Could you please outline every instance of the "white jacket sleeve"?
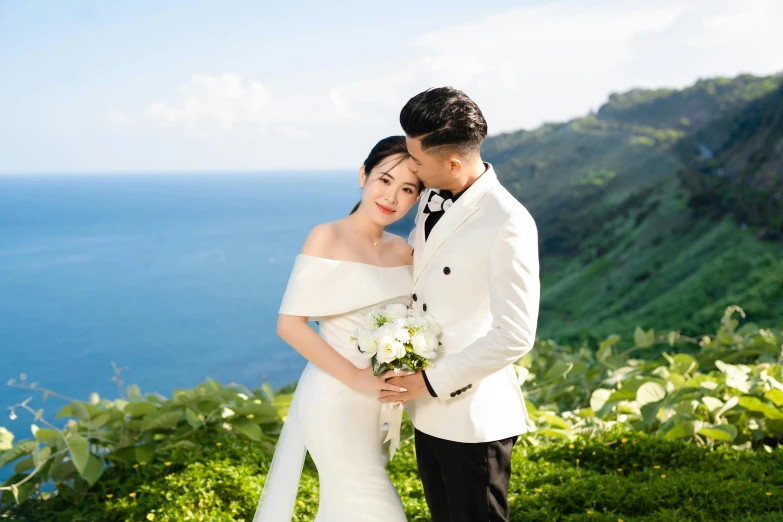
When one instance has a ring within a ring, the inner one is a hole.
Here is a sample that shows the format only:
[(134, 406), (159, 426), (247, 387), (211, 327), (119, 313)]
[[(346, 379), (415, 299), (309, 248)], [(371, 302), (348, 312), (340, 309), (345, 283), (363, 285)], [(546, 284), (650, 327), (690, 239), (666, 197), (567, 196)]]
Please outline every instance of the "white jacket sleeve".
[(540, 296), (537, 226), (527, 212), (512, 217), (502, 226), (492, 244), (488, 271), (492, 324), (490, 330), (458, 353), (448, 355), (434, 361), (434, 366), (426, 372), (430, 384), (440, 400), (445, 402), (451, 399), (451, 393), (481, 380), (513, 363), (533, 348), (535, 338)]

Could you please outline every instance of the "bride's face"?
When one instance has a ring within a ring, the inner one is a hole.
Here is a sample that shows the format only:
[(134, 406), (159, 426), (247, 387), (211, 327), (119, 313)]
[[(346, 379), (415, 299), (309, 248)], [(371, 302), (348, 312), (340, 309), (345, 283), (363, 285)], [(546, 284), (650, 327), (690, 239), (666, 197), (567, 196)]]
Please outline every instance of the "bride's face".
[(405, 216), (412, 206), (416, 204), (420, 195), (420, 181), (409, 169), (406, 155), (398, 154), (384, 159), (369, 173), (365, 173), (364, 168), (360, 169), (359, 178), (360, 185), (363, 190), (362, 196), (361, 209), (366, 212), (374, 222), (386, 226), (395, 222)]

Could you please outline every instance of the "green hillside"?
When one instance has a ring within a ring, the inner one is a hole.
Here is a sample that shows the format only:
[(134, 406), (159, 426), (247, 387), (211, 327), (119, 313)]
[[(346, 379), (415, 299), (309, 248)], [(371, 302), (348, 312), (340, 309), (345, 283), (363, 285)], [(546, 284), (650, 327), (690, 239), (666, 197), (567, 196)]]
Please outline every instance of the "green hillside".
[[(565, 341), (626, 331), (633, 325), (679, 330), (692, 334), (706, 330), (714, 317), (729, 304), (740, 304), (758, 324), (777, 324), (783, 310), (783, 243), (769, 230), (781, 227), (775, 217), (781, 201), (776, 194), (780, 185), (783, 113), (781, 78), (745, 76), (703, 80), (684, 90), (637, 90), (615, 95), (594, 115), (487, 139), (482, 154), (495, 165), (503, 183), (528, 207), (539, 225), (543, 284), (540, 335)], [(755, 196), (742, 205), (735, 202), (739, 183)], [(749, 210), (761, 199), (771, 207), (748, 221)], [(718, 186), (704, 183), (705, 175), (726, 182)], [(714, 170), (722, 168), (725, 174), (717, 177)]]

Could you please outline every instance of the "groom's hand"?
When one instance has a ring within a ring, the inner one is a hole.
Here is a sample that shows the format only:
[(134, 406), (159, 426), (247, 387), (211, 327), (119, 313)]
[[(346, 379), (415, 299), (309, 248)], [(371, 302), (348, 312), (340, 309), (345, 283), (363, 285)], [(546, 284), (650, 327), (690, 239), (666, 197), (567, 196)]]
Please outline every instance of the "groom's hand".
[(383, 403), (390, 403), (400, 401), (408, 401), (429, 393), (428, 392), (421, 370), (417, 370), (415, 373), (387, 379), (387, 383), (407, 389), (407, 392), (396, 392), (388, 390), (381, 390), (380, 395), (378, 400)]

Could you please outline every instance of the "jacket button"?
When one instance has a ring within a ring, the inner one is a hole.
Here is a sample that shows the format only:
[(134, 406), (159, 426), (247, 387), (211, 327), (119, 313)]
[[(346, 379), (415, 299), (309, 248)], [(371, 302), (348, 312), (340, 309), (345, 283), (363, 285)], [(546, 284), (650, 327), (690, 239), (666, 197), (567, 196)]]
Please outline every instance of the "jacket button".
[(462, 390), (459, 390), (456, 392), (458, 396), (459, 395), (462, 393)]
[(422, 307), (423, 311), (426, 312), (427, 310), (427, 305), (425, 302)]
[(467, 389), (471, 389), (472, 388), (472, 384), (469, 384), (467, 387)]
[(444, 267), (443, 272), (445, 275), (449, 275), (451, 271), (452, 270), (448, 267)]
[(417, 295), (414, 293), (412, 296), (413, 301), (416, 302), (417, 300)]
[(453, 393), (450, 393), (451, 398), (452, 397), (456, 397), (457, 393), (455, 392), (451, 392)]

